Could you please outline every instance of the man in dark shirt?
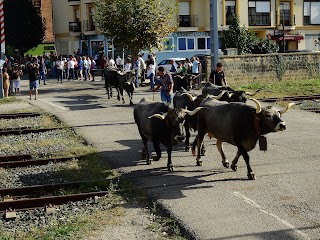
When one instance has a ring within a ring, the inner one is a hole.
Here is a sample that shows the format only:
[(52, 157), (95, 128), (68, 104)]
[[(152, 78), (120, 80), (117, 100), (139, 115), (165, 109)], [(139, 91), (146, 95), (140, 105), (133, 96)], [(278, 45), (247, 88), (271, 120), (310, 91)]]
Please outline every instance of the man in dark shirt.
[(166, 102), (170, 104), (172, 104), (173, 96), (173, 82), (172, 77), (170, 73), (166, 73), (163, 67), (161, 65), (158, 69), (158, 75), (160, 76), (160, 80), (158, 83), (157, 87), (156, 87), (151, 91), (155, 91), (161, 88), (161, 100), (162, 102)]
[(38, 91), (38, 81), (37, 77), (38, 73), (38, 65), (36, 63), (32, 63), (30, 64), (29, 77), (29, 93), (30, 101), (32, 96), (32, 91), (34, 91), (35, 99), (35, 100), (37, 99)]
[(223, 69), (223, 64), (219, 62), (218, 64), (217, 62), (216, 70), (212, 71), (209, 77), (209, 82), (213, 83), (214, 84), (219, 86), (223, 86), (227, 85), (226, 78), (225, 80), (225, 75), (222, 69)]

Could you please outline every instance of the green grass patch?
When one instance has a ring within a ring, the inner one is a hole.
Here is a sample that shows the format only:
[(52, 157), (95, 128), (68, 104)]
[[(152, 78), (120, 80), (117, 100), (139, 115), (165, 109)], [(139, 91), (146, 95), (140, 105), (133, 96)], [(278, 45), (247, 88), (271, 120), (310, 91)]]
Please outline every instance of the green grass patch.
[(252, 92), (258, 89), (262, 90), (254, 98), (275, 97), (293, 96), (304, 95), (311, 95), (320, 94), (320, 79), (315, 79), (313, 80), (297, 80), (279, 81), (268, 83), (253, 83), (242, 85), (238, 85), (232, 86), (236, 89), (238, 89)]
[(0, 99), (0, 104), (2, 104), (15, 103), (20, 101), (22, 100), (18, 100), (15, 96), (11, 96), (4, 98)]

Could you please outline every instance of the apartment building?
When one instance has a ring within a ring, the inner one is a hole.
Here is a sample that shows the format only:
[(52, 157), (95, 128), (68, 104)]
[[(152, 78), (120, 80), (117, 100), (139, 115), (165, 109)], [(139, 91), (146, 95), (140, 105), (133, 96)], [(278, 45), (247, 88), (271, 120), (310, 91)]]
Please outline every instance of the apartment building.
[[(59, 54), (67, 55), (77, 53), (78, 51), (83, 54), (88, 54), (89, 56), (93, 56), (98, 53), (104, 53), (108, 50), (107, 46), (108, 46), (107, 40), (104, 35), (100, 33), (95, 24), (94, 19), (95, 9), (94, 0), (53, 0), (54, 27), (55, 31), (55, 40), (56, 48)], [(110, 43), (108, 47), (112, 47)]]
[[(218, 0), (218, 20), (219, 32), (228, 29), (228, 15), (233, 14), (239, 16), (241, 25), (254, 31), (260, 38), (269, 38), (275, 41), (283, 48), (283, 42), (285, 42), (285, 50), (309, 49), (315, 51), (319, 51), (320, 47), (319, 43), (320, 37), (320, 0)], [(98, 30), (95, 25), (93, 18), (95, 11), (94, 0), (53, 0), (54, 22), (57, 52), (64, 54), (71, 54), (78, 51), (86, 54), (93, 55), (99, 52), (104, 51), (113, 52), (112, 45)], [(168, 36), (167, 41), (163, 43), (165, 51), (157, 52), (158, 60), (170, 57), (190, 57), (196, 54), (210, 54), (210, 0), (175, 0), (178, 5), (178, 11), (176, 17), (178, 26), (175, 32)]]
[(31, 0), (39, 15), (40, 15), (44, 22), (46, 27), (45, 36), (43, 42), (36, 47), (28, 51), (27, 54), (35, 56), (37, 55), (41, 55), (44, 53), (50, 53), (50, 51), (55, 51), (54, 40), (53, 28), (53, 24), (52, 17), (53, 19), (52, 8), (52, 0)]

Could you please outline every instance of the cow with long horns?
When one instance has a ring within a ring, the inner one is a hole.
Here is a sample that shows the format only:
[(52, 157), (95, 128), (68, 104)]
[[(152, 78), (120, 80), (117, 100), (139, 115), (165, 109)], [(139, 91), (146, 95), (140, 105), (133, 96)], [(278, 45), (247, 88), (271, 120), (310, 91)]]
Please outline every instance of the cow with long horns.
[(136, 123), (138, 127), (139, 132), (143, 142), (143, 148), (142, 152), (144, 157), (146, 158), (147, 164), (151, 164), (151, 161), (147, 145), (148, 140), (152, 142), (157, 156), (152, 159), (156, 161), (161, 158), (161, 154), (160, 143), (161, 143), (167, 147), (168, 158), (167, 167), (169, 172), (174, 170), (171, 159), (172, 147), (180, 141), (184, 140), (184, 136), (182, 127), (184, 122), (185, 115), (193, 115), (197, 113), (201, 108), (197, 108), (192, 111), (187, 110), (179, 108), (172, 108), (168, 105), (166, 103), (149, 101), (145, 97), (134, 107), (134, 118)]
[(213, 84), (209, 82), (208, 81), (205, 85), (204, 89), (202, 90), (202, 94), (206, 96), (207, 95), (209, 95), (214, 96), (217, 100), (221, 101), (232, 102), (241, 102), (245, 103), (246, 102), (248, 97), (246, 96), (253, 96), (261, 90), (257, 90), (253, 93), (248, 92), (240, 90), (235, 90), (228, 86), (218, 86)]
[[(174, 97), (173, 100), (173, 104), (175, 108), (183, 108), (192, 111), (197, 108), (204, 98), (204, 96), (202, 95), (198, 95), (192, 92), (186, 92), (188, 91), (182, 88), (177, 92), (176, 92)], [(186, 116), (184, 124), (185, 131), (186, 135), (185, 144), (185, 150), (189, 152), (190, 146), (190, 129), (194, 130), (192, 131), (197, 131), (197, 117), (195, 116)], [(205, 149), (203, 144), (201, 152), (202, 150), (202, 155), (206, 154), (205, 153)]]
[(199, 105), (204, 108), (198, 114), (197, 157), (197, 165), (201, 165), (201, 155), (199, 151), (204, 137), (208, 132), (209, 138), (213, 137), (217, 139), (216, 145), (221, 156), (223, 165), (228, 168), (229, 167), (229, 163), (223, 151), (223, 142), (227, 142), (237, 147), (237, 153), (231, 164), (231, 168), (236, 171), (239, 157), (243, 155), (247, 168), (247, 174), (249, 179), (255, 179), (255, 175), (250, 166), (248, 151), (252, 150), (259, 139), (260, 150), (266, 150), (267, 146), (266, 138), (263, 136), (268, 133), (282, 131), (286, 129), (286, 123), (279, 118), (295, 103), (288, 104), (285, 110), (280, 111), (271, 106), (263, 108), (262, 109), (260, 103), (255, 99), (249, 98), (257, 104), (257, 108), (241, 103), (230, 103), (222, 102), (208, 98)]

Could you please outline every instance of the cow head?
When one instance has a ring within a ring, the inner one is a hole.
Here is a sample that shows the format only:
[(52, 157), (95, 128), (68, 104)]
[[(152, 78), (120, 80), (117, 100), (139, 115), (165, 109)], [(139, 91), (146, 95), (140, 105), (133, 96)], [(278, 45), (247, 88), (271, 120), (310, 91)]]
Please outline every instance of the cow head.
[(185, 118), (186, 114), (191, 116), (195, 114), (200, 110), (201, 110), (201, 107), (199, 107), (192, 111), (189, 111), (185, 109), (179, 108), (169, 108), (167, 113), (161, 114), (155, 114), (151, 116), (148, 117), (149, 119), (155, 117), (160, 119), (164, 121), (166, 125), (170, 130), (173, 137), (175, 141), (180, 141), (180, 142), (184, 140), (185, 136), (184, 137), (183, 125)]
[(255, 123), (256, 130), (258, 134), (265, 134), (271, 132), (273, 132), (282, 131), (286, 129), (286, 124), (281, 118), (281, 117), (288, 109), (294, 105), (296, 104), (294, 103), (289, 103), (284, 110), (281, 111), (277, 109), (272, 106), (268, 106), (264, 108), (261, 108), (261, 106), (258, 100), (251, 98), (249, 99), (255, 102), (257, 106), (255, 116), (256, 125)]

